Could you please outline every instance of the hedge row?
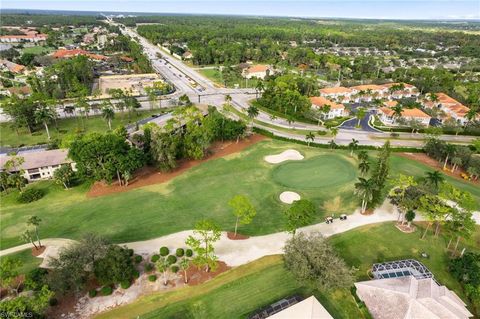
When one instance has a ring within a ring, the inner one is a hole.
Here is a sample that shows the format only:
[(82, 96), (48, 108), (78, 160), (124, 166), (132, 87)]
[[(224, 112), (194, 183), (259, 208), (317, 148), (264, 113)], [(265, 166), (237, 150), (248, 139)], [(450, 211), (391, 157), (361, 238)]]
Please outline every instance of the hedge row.
[[(302, 145), (308, 146), (308, 143), (305, 141), (283, 137), (284, 136), (278, 136), (269, 131), (254, 126), (253, 130), (254, 132), (268, 137), (273, 139), (290, 142)], [(393, 152), (411, 152), (422, 153), (424, 148), (404, 147), (392, 147), (389, 149)], [(372, 146), (368, 145), (358, 145), (357, 149), (372, 150), (380, 150), (381, 147)], [(328, 144), (321, 144), (312, 142), (309, 146), (319, 148), (329, 149), (332, 147)], [(337, 145), (335, 149), (342, 149), (347, 150), (349, 149), (347, 145)]]

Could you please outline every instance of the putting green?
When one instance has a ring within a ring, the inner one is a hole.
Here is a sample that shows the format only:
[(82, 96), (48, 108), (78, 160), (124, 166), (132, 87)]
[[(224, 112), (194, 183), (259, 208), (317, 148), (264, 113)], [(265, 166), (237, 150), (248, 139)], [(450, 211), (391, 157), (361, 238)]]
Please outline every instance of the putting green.
[(317, 156), (310, 159), (296, 162), (288, 162), (275, 168), (273, 172), (273, 180), (280, 185), (294, 189), (314, 189), (335, 188), (353, 182), (357, 176), (355, 167), (341, 156), (332, 154), (324, 154), (326, 155)]

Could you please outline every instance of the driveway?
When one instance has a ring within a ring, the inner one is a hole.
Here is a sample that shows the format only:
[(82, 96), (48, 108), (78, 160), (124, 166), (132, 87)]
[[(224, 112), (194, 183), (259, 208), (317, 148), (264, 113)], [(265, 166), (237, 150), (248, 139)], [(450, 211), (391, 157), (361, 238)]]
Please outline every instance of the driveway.
[(357, 128), (356, 126), (358, 122), (359, 121), (355, 118), (352, 119), (344, 122), (340, 127), (342, 129), (347, 129), (360, 131), (376, 133), (381, 131), (374, 128), (369, 125), (369, 120), (371, 116), (375, 114), (375, 112), (373, 111), (368, 111), (365, 116), (361, 119), (360, 124), (360, 128)]

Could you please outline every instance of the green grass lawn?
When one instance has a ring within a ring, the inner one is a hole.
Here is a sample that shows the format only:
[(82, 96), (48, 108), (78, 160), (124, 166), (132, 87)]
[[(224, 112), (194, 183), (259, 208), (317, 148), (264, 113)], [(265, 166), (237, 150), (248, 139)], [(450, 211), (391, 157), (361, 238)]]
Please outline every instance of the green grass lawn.
[[(297, 294), (307, 297), (314, 293), (310, 290), (300, 286), (289, 272), (284, 268), (281, 255), (265, 257), (253, 262), (233, 269), (202, 285), (184, 288), (166, 293), (158, 293), (146, 296), (131, 304), (100, 315), (96, 318), (134, 318), (138, 316), (143, 319), (150, 318), (200, 318), (192, 313), (199, 314), (198, 308), (208, 314), (208, 318), (247, 318), (249, 314), (280, 299)], [(314, 292), (316, 296), (335, 318), (363, 318), (362, 314), (358, 309), (348, 290), (339, 290), (327, 293)]]
[(53, 51), (55, 49), (51, 47), (37, 46), (33, 46), (31, 47), (26, 47), (21, 50), (23, 54), (26, 53), (30, 53), (36, 55), (44, 55), (49, 53)]
[[(331, 314), (335, 318), (367, 318), (358, 308), (349, 290), (345, 289), (328, 292), (324, 291), (313, 291), (299, 285), (284, 267), (281, 256), (269, 256), (233, 269), (200, 286), (182, 288), (168, 293), (157, 293), (142, 297), (134, 303), (97, 316), (103, 319), (118, 318), (193, 318), (194, 309), (202, 309), (208, 314), (208, 318), (245, 318), (253, 312), (283, 298), (297, 294), (307, 297), (313, 294)], [(445, 249), (447, 240), (442, 237), (436, 238), (429, 236), (424, 240), (420, 239), (421, 229), (411, 234), (405, 234), (397, 230), (391, 222), (358, 228), (335, 236), (329, 239), (349, 265), (357, 267), (356, 281), (368, 280), (367, 271), (376, 262), (388, 261), (406, 258), (417, 258), (429, 268), (440, 283), (455, 291), (460, 297), (466, 300), (460, 286), (447, 271), (448, 259)], [(480, 226), (473, 239), (466, 244), (469, 249), (480, 250)], [(423, 250), (429, 254), (429, 259), (422, 259), (419, 255)]]
[(29, 249), (27, 250), (26, 250), (8, 255), (9, 258), (17, 259), (21, 261), (22, 265), (19, 270), (19, 274), (26, 274), (40, 265), (43, 259), (32, 256), (31, 250)]
[[(85, 132), (104, 132), (108, 130), (108, 125), (101, 115), (97, 115), (95, 116), (91, 116), (87, 119), (83, 118), (83, 121), (78, 117), (65, 118), (57, 120), (58, 124), (58, 131), (53, 123), (49, 125), (50, 134), (53, 139), (61, 139), (67, 135), (82, 132), (85, 126)], [(39, 125), (35, 131), (30, 135), (26, 129), (20, 130), (18, 136), (16, 131), (7, 123), (0, 123), (0, 146), (11, 146), (13, 147), (27, 145), (32, 145), (48, 143), (48, 139), (44, 127)], [(127, 113), (122, 114), (116, 113), (113, 121), (112, 122), (112, 129), (120, 125), (125, 125), (133, 123), (138, 120), (145, 118), (153, 114), (160, 114), (160, 110), (154, 110), (152, 111), (140, 111), (135, 114), (132, 113), (131, 117), (129, 118)]]
[[(246, 81), (243, 77), (239, 76), (226, 82), (226, 86), (232, 89), (236, 84), (240, 88), (255, 88), (258, 81), (254, 79), (250, 79)], [(216, 69), (198, 69), (198, 72), (212, 81), (216, 83), (221, 86), (225, 86), (225, 83), (222, 75), (220, 71)]]
[[(192, 228), (197, 221), (203, 218), (210, 218), (216, 221), (223, 230), (234, 230), (234, 218), (227, 203), (234, 195), (243, 194), (248, 196), (257, 209), (257, 215), (252, 224), (239, 227), (239, 232), (248, 235), (260, 235), (284, 230), (283, 211), (289, 206), (280, 202), (278, 197), (281, 192), (294, 188), (302, 197), (312, 200), (318, 209), (314, 223), (321, 222), (327, 213), (352, 213), (359, 203), (353, 192), (354, 177), (356, 173), (356, 161), (348, 156), (348, 151), (311, 148), (286, 142), (265, 140), (237, 154), (206, 162), (193, 168), (167, 183), (143, 187), (126, 192), (95, 198), (85, 198), (89, 185), (85, 184), (66, 190), (52, 182), (35, 183), (30, 186), (46, 188), (47, 196), (31, 204), (17, 204), (15, 200), (18, 194), (14, 192), (2, 195), (0, 244), (2, 249), (21, 244), (20, 235), (24, 231), (25, 222), (30, 215), (38, 215), (43, 221), (41, 237), (60, 237), (78, 239), (84, 232), (97, 232), (118, 243), (149, 239)], [(297, 149), (305, 155), (305, 162), (297, 168), (296, 172), (285, 170), (282, 166), (290, 167), (297, 162), (272, 165), (263, 160), (263, 156), (279, 153), (289, 148)], [(429, 169), (423, 165), (404, 158), (392, 156), (392, 176), (404, 173), (421, 176)], [(455, 180), (456, 185), (473, 193), (476, 199), (480, 198), (480, 189), (469, 183)], [(296, 178), (296, 174), (308, 176), (309, 185)], [(309, 177), (308, 164), (314, 176)], [(325, 176), (332, 176), (327, 185)]]

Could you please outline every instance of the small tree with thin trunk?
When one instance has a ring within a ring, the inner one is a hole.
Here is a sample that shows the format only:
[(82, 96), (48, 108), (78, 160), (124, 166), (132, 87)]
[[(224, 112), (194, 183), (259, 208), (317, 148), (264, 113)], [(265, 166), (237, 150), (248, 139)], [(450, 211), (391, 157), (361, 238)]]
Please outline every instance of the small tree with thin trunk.
[(163, 273), (163, 280), (164, 280), (163, 284), (166, 286), (168, 282), (168, 279), (167, 274), (170, 264), (166, 256), (161, 258), (155, 264), (158, 271)]
[(74, 172), (70, 164), (65, 164), (60, 167), (54, 171), (54, 180), (59, 184), (63, 185), (65, 189), (69, 189), (68, 188), (72, 179), (74, 175)]
[(219, 228), (213, 221), (207, 220), (201, 220), (196, 224), (193, 237), (191, 234), (187, 239), (186, 244), (195, 252), (195, 256), (192, 261), (195, 264), (199, 267), (205, 267), (205, 271), (208, 272), (218, 266), (217, 262), (218, 258), (215, 254), (213, 243), (214, 243), (220, 239), (221, 233)]
[(37, 239), (39, 248), (43, 247), (42, 246), (39, 235), (38, 228), (40, 224), (43, 221), (37, 216), (31, 216), (27, 221), (27, 225), (32, 227), (33, 225), (36, 238)]
[(34, 236), (31, 230), (27, 229), (22, 234), (22, 240), (33, 245), (36, 250), (40, 249), (39, 248), (35, 243)]
[(293, 202), (292, 206), (285, 211), (286, 223), (286, 229), (295, 237), (296, 230), (301, 227), (306, 226), (312, 223), (314, 219), (316, 211), (314, 204), (308, 200), (303, 199)]
[(414, 211), (413, 210), (409, 210), (405, 215), (405, 217), (407, 221), (407, 227), (409, 228), (411, 227), (411, 223), (414, 219), (416, 215)]
[(187, 283), (188, 283), (188, 275), (187, 271), (190, 265), (190, 261), (187, 257), (183, 257), (179, 264), (179, 265), (181, 269), (184, 273), (184, 282)]
[(242, 195), (236, 195), (228, 202), (229, 206), (233, 209), (233, 213), (236, 217), (235, 230), (234, 235), (236, 238), (237, 232), (238, 224), (250, 224), (253, 219), (256, 215), (256, 211), (254, 207), (246, 196)]

